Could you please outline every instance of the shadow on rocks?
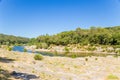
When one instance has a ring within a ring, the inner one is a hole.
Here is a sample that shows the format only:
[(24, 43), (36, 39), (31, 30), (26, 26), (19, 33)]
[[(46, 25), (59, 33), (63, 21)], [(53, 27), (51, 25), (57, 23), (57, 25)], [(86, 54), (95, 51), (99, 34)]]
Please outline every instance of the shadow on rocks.
[(33, 79), (38, 79), (40, 77), (36, 77), (38, 76), (32, 74), (22, 73), (14, 71), (11, 73), (11, 77), (12, 76), (16, 79), (28, 80)]
[(8, 71), (0, 68), (0, 80), (10, 80), (9, 77), (10, 79), (10, 75)]
[(16, 60), (14, 59), (10, 59), (6, 57), (0, 57), (0, 62), (6, 63), (10, 63), (11, 62)]

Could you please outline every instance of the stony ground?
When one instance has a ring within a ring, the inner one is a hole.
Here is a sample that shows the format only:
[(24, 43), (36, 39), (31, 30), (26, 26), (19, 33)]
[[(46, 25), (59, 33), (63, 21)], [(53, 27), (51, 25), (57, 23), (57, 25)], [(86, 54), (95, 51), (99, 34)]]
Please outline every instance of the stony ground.
[[(34, 60), (34, 55), (36, 54), (28, 53), (13, 52), (7, 51), (0, 49), (0, 80), (120, 80), (120, 57), (114, 57), (110, 56), (106, 57), (87, 57), (77, 58), (59, 57), (54, 57), (44, 56), (44, 59), (40, 61)], [(19, 75), (16, 74), (19, 73)], [(25, 78), (28, 77), (30, 78)], [(31, 76), (32, 74), (32, 78)]]

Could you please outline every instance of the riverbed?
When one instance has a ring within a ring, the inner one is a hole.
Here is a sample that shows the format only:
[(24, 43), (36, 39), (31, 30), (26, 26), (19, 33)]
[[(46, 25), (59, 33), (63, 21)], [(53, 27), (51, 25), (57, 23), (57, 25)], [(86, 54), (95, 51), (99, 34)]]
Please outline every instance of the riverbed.
[[(0, 64), (2, 73), (0, 73), (0, 77), (4, 77), (8, 79), (5, 80), (11, 79), (9, 80), (17, 80), (17, 78), (10, 74), (12, 73), (13, 75), (13, 71), (17, 73), (22, 73), (24, 77), (24, 73), (26, 75), (33, 75), (37, 77), (33, 80), (119, 80), (120, 78), (120, 57), (106, 56), (108, 57), (98, 57), (94, 56), (88, 57), (82, 57), (72, 58), (68, 57), (52, 56), (54, 57), (46, 56), (42, 56), (44, 57), (43, 60), (39, 61), (34, 59), (34, 55), (36, 54), (29, 54), (26, 52), (25, 52), (8, 51), (0, 49)], [(24, 80), (21, 78), (20, 76), (20, 80)], [(112, 75), (112, 79), (111, 77)]]

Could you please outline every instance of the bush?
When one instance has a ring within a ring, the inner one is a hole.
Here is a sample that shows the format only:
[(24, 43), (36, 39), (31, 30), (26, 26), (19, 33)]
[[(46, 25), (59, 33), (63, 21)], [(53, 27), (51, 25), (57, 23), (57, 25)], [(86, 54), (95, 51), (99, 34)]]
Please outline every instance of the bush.
[(69, 52), (69, 48), (67, 47), (64, 48), (65, 52)]
[(42, 60), (43, 58), (44, 57), (40, 54), (36, 54), (34, 57), (35, 60)]
[(70, 58), (76, 58), (78, 56), (74, 54), (70, 56), (72, 57)]
[(113, 80), (119, 80), (119, 79), (116, 75), (110, 74), (109, 76), (108, 74), (107, 80), (111, 79), (109, 80), (113, 79), (111, 80), (115, 79)]
[(41, 43), (42, 47), (42, 48), (47, 49), (48, 48), (48, 44), (46, 43)]
[(27, 49), (24, 49), (24, 52), (27, 52)]
[(88, 58), (85, 58), (85, 61), (88, 61)]
[(10, 47), (8, 47), (8, 51), (12, 51), (12, 48)]
[(92, 51), (96, 50), (96, 47), (92, 46), (94, 47), (91, 46), (87, 48), (88, 51)]
[(98, 60), (98, 58), (95, 58), (95, 60)]

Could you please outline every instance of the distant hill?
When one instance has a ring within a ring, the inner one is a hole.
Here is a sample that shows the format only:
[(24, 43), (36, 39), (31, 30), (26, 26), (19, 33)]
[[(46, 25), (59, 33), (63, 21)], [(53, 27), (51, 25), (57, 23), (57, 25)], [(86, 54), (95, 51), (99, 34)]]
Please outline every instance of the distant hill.
[(0, 34), (0, 44), (4, 45), (17, 44), (24, 44), (29, 42), (29, 38), (21, 37), (10, 35)]

